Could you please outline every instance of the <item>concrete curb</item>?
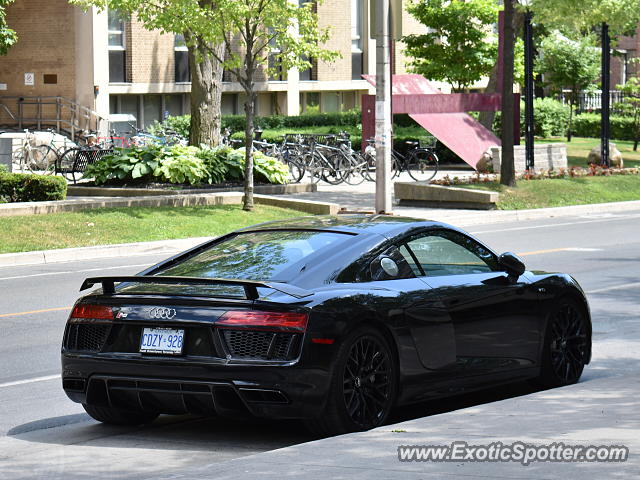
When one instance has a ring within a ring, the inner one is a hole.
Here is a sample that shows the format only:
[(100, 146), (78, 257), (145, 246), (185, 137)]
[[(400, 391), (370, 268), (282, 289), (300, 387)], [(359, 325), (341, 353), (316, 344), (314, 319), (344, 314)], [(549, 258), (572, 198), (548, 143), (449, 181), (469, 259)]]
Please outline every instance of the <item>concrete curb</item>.
[[(208, 237), (182, 239), (86, 247), (40, 251), (0, 254), (0, 267), (42, 264), (134, 255), (176, 253), (187, 249), (206, 241)], [(428, 210), (428, 219), (452, 223), (458, 226), (466, 227), (476, 225), (582, 215), (597, 213), (607, 213), (640, 210), (640, 201), (622, 202), (514, 211), (492, 211), (468, 214), (459, 210), (438, 212), (433, 210)], [(321, 210), (323, 205), (336, 206), (336, 211), (331, 214), (337, 213), (337, 205), (323, 202), (314, 202), (291, 199), (285, 199), (256, 195), (256, 203), (263, 203), (259, 199), (266, 203), (279, 200), (290, 205), (301, 203), (319, 204)]]
[[(547, 208), (509, 211), (501, 210), (463, 215), (452, 213), (441, 215), (431, 215), (432, 219), (437, 220), (443, 217), (443, 221), (455, 221), (457, 225), (463, 225), (467, 226), (472, 225), (522, 221), (575, 216), (594, 214), (614, 213), (620, 213), (637, 210), (640, 210), (640, 201), (630, 201), (626, 202), (618, 202)], [(435, 212), (431, 209), (430, 213)]]
[(37, 251), (16, 253), (0, 254), (0, 267), (31, 265), (55, 263), (104, 258), (111, 258), (135, 255), (172, 254), (186, 250), (209, 240), (214, 237), (195, 237), (183, 239), (158, 241), (85, 247)]
[[(179, 195), (208, 194), (213, 194), (227, 192), (241, 192), (243, 188), (235, 187), (221, 187), (213, 189), (188, 189), (174, 190), (143, 188), (130, 188), (85, 186), (81, 185), (69, 185), (67, 192), (68, 196), (87, 196), (110, 197), (127, 197), (150, 196)], [(254, 193), (266, 195), (278, 195), (317, 192), (317, 184), (311, 183), (300, 183), (280, 185), (276, 184), (268, 185), (256, 185), (254, 188)]]
[[(0, 217), (9, 216), (44, 214), (76, 211), (95, 208), (132, 207), (149, 207), (172, 206), (172, 207), (222, 205), (241, 204), (243, 199), (243, 192), (220, 192), (219, 193), (163, 195), (153, 196), (123, 197), (116, 197), (89, 199), (83, 198), (58, 201), (34, 202), (19, 202), (0, 205)], [(336, 214), (340, 208), (337, 204), (307, 200), (293, 199), (254, 194), (255, 203), (294, 209), (311, 214)]]

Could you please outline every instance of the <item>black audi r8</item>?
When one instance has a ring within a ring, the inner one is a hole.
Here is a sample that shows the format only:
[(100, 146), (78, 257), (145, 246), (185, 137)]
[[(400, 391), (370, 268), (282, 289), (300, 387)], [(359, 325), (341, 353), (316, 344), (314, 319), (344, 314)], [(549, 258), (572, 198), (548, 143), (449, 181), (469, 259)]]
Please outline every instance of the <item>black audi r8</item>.
[(525, 379), (550, 387), (576, 383), (591, 356), (591, 324), (588, 304), (582, 289), (570, 275), (529, 271), (512, 252), (499, 255), (464, 231), (442, 223), (387, 216), (346, 215), (310, 217), (265, 223), (224, 235), (166, 260), (134, 276), (97, 277), (85, 280), (82, 290), (98, 284), (102, 287), (77, 300), (67, 324), (62, 345), (62, 379), (64, 391), (94, 418), (109, 424), (138, 424), (150, 422), (161, 413), (250, 414), (263, 417), (304, 419), (310, 428), (327, 435), (381, 426), (393, 407)]

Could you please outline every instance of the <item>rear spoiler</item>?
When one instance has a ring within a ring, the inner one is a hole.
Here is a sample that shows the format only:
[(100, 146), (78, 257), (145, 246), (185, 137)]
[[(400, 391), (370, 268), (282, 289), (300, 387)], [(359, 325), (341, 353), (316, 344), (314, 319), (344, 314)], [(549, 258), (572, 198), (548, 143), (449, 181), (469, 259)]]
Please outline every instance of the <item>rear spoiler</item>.
[(108, 295), (116, 295), (115, 284), (126, 282), (177, 285), (181, 284), (194, 285), (231, 285), (243, 287), (247, 300), (256, 300), (259, 296), (257, 288), (269, 288), (296, 298), (304, 298), (312, 295), (314, 293), (285, 283), (266, 281), (267, 282), (235, 279), (205, 278), (193, 277), (163, 276), (109, 276), (107, 277), (94, 277), (85, 279), (80, 289), (81, 292), (97, 284), (101, 284), (104, 293)]

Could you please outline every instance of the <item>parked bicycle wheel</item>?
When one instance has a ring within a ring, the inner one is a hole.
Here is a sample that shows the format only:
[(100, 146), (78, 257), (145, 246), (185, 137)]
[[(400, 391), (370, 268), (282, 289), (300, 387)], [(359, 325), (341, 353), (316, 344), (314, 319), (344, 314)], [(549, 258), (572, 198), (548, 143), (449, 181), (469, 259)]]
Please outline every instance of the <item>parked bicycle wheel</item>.
[(56, 150), (49, 145), (41, 145), (31, 150), (32, 160), (30, 164), (30, 169), (32, 173), (35, 173), (47, 175), (51, 175), (55, 173), (55, 167), (58, 156)]
[(361, 155), (352, 153), (351, 155), (339, 154), (342, 158), (339, 160), (339, 168), (342, 173), (345, 182), (350, 185), (358, 185), (365, 181), (365, 162)]
[(323, 157), (322, 162), (324, 162), (322, 179), (326, 182), (332, 185), (337, 185), (344, 182), (350, 171), (349, 166), (345, 164), (344, 156), (341, 154), (335, 154), (328, 157), (329, 158)]
[(74, 167), (75, 167), (77, 156), (81, 149), (77, 147), (68, 149), (60, 155), (57, 161), (55, 172), (61, 174), (68, 180), (72, 180), (75, 184), (76, 182), (75, 174), (76, 174)]
[(392, 151), (391, 158), (392, 159), (391, 164), (391, 179), (395, 178), (400, 175), (400, 174), (403, 169), (401, 166), (404, 164), (406, 168), (406, 164), (404, 158), (399, 156), (398, 152)]
[(406, 168), (410, 176), (417, 181), (430, 181), (436, 175), (438, 168), (438, 157), (432, 152), (425, 149), (417, 149), (409, 152), (407, 156)]
[(306, 172), (309, 173), (311, 183), (317, 183), (324, 178), (324, 171), (323, 160), (318, 154), (310, 152), (304, 156), (304, 162), (306, 166)]

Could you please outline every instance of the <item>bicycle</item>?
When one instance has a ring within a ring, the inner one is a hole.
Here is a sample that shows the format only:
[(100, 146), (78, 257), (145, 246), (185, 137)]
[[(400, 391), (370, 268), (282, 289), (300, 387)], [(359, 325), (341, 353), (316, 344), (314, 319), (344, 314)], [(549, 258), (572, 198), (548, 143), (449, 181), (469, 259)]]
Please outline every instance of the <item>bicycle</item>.
[(438, 170), (439, 160), (435, 152), (435, 148), (437, 140), (432, 141), (428, 146), (421, 141), (405, 141), (406, 145), (411, 148), (404, 155), (392, 148), (392, 178), (399, 176), (404, 170), (416, 181), (428, 182), (434, 178)]
[(51, 161), (50, 154), (51, 147), (47, 145), (35, 145), (36, 140), (36, 136), (25, 129), (25, 136), (22, 140), (22, 144), (18, 149), (13, 151), (12, 156), (12, 163), (17, 165), (17, 171), (24, 173), (32, 173), (53, 174), (55, 170), (55, 164), (56, 160)]

